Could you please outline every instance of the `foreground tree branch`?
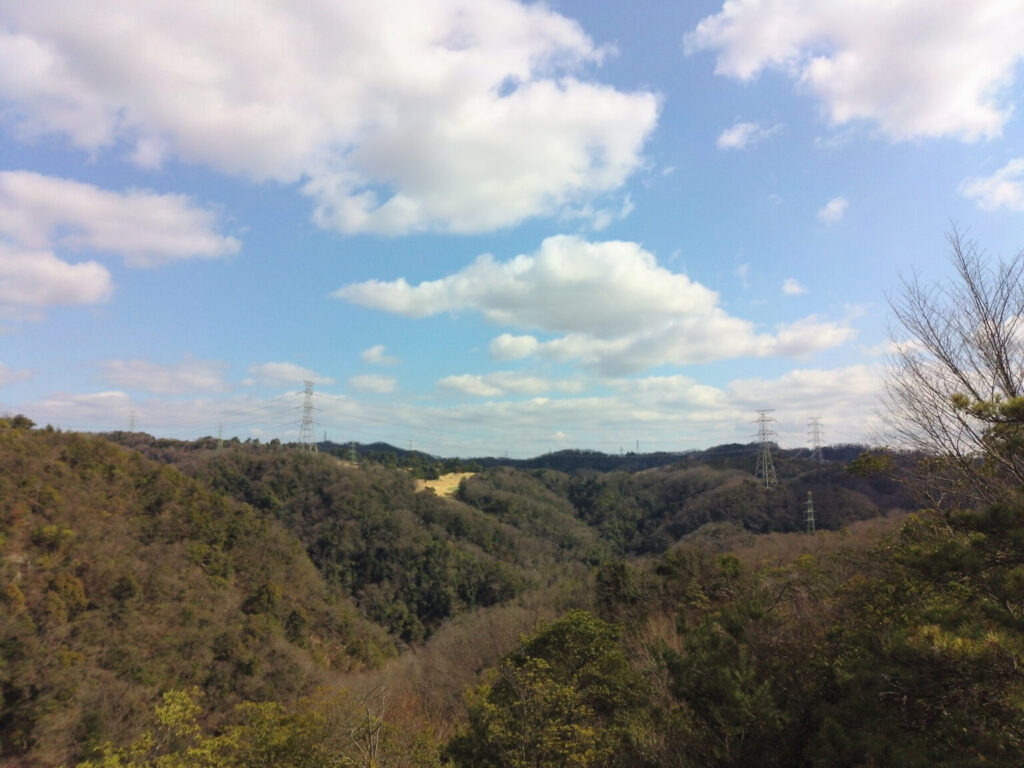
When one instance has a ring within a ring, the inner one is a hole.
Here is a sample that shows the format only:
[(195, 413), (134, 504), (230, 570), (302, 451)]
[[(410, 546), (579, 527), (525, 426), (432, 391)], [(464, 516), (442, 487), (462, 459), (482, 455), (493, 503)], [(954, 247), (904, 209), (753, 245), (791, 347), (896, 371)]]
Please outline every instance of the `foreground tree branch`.
[(936, 507), (1005, 500), (1024, 485), (1024, 452), (1010, 449), (1019, 438), (1024, 407), (1024, 251), (1008, 262), (991, 262), (955, 230), (948, 237), (956, 276), (946, 284), (924, 283), (917, 274), (903, 281), (902, 290), (889, 301), (896, 323), (889, 333), (894, 346), (887, 379), (889, 441), (897, 448), (917, 452), (929, 458), (922, 462), (922, 490)]

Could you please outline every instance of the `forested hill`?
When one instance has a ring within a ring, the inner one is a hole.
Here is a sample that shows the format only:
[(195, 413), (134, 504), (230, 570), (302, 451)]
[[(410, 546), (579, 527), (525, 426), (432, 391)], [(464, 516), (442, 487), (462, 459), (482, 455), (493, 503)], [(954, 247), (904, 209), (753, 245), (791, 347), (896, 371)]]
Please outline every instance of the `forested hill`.
[[(405, 468), (418, 476), (435, 477), (439, 474), (503, 466), (521, 469), (549, 469), (569, 473), (584, 471), (610, 472), (615, 471), (634, 472), (678, 463), (697, 464), (754, 471), (760, 449), (759, 443), (726, 444), (706, 449), (675, 452), (656, 451), (643, 453), (625, 450), (610, 454), (593, 450), (565, 449), (525, 459), (488, 456), (444, 458), (382, 442), (366, 444), (356, 442), (340, 443), (325, 440), (317, 444), (317, 450), (352, 462), (367, 461), (385, 466)], [(869, 447), (861, 444), (842, 444), (821, 447), (823, 460), (830, 463), (849, 463)], [(809, 449), (784, 449), (773, 445), (774, 458), (782, 467), (805, 464), (810, 455)], [(135, 439), (126, 433), (113, 433), (111, 438), (128, 443)], [(214, 438), (206, 438), (198, 443), (215, 444)]]
[[(464, 480), (452, 499), (417, 489), (410, 471), (365, 460), (356, 464), (277, 443), (162, 440), (128, 432), (102, 437), (35, 428), (26, 418), (0, 419), (0, 577), (4, 588), (0, 629), (0, 755), (46, 767), (100, 756), (105, 745), (140, 744), (162, 694), (181, 696), (171, 710), (156, 708), (159, 722), (192, 711), (188, 733), (218, 734), (272, 715), (282, 729), (317, 689), (418, 663), (407, 713), (392, 733), (396, 752), (418, 749), (408, 740), (427, 739), (431, 759), (393, 765), (436, 765), (444, 743), (465, 716), (460, 692), (513, 646), (517, 634), (575, 607), (606, 612), (606, 619), (628, 614), (654, 622), (673, 586), (658, 587), (685, 550), (716, 552), (757, 535), (803, 531), (808, 490), (814, 495), (818, 529), (837, 529), (911, 505), (889, 475), (856, 476), (836, 462), (820, 466), (799, 457), (779, 462), (780, 487), (767, 491), (744, 469), (698, 463), (695, 456), (636, 472), (490, 467)], [(148, 744), (147, 750), (185, 749), (179, 735)], [(797, 549), (823, 540), (794, 533)], [(104, 766), (145, 764), (121, 755)], [(471, 746), (453, 740), (454, 759)], [(272, 710), (253, 709), (246, 702), (272, 702)]]
[(373, 666), (394, 653), (394, 642), (377, 626), (361, 618), (352, 600), (330, 587), (298, 541), (276, 520), (168, 467), (94, 436), (29, 429), (27, 423), (0, 419), (0, 582), (3, 586), (0, 632), (0, 747), (6, 757), (29, 754), (41, 765), (51, 765), (114, 739), (130, 737), (147, 720), (154, 696), (168, 688), (198, 686), (214, 710), (223, 712), (245, 699), (289, 698), (310, 692), (337, 672)]
[[(404, 526), (433, 525), (432, 538), (460, 538), (463, 531), (476, 531), (468, 542), (491, 556), (512, 551), (506, 543), (498, 547), (493, 542), (515, 537), (513, 564), (527, 558), (532, 569), (550, 558), (594, 563), (611, 555), (659, 553), (706, 523), (731, 522), (755, 533), (804, 530), (810, 492), (817, 527), (831, 529), (899, 509), (913, 509), (916, 501), (891, 473), (855, 474), (846, 469), (864, 446), (840, 446), (823, 451), (830, 459), (822, 464), (811, 461), (806, 451), (781, 452), (776, 461), (779, 486), (768, 491), (752, 474), (755, 459), (750, 446), (731, 445), (688, 454), (666, 464), (667, 454), (656, 454), (638, 463), (655, 465), (639, 471), (597, 471), (590, 467), (601, 457), (623, 459), (589, 452), (563, 452), (534, 460), (489, 467), (464, 480), (454, 503), (415, 495), (409, 475), (422, 468), (417, 455), (407, 454), (409, 472), (395, 470), (390, 459), (352, 464), (321, 455), (311, 460), (293, 446), (235, 442), (219, 447), (213, 439), (191, 442), (156, 439), (140, 434), (116, 433), (113, 438), (211, 484), (215, 488), (277, 516), (304, 542), (311, 555), (357, 591), (367, 586), (349, 573), (367, 570), (357, 563), (366, 553), (329, 552), (330, 528), (339, 526), (338, 513), (347, 521), (360, 520), (360, 533), (345, 532), (345, 541), (364, 541), (373, 536), (373, 520), (402, 509), (412, 516), (390, 516), (388, 525), (396, 531)], [(435, 508), (461, 521), (447, 523), (443, 533), (437, 530)], [(574, 471), (564, 472), (546, 467), (552, 457), (565, 458)], [(386, 549), (378, 545), (374, 562), (387, 561)], [(374, 581), (396, 581), (384, 568)], [(543, 557), (520, 554), (525, 549), (545, 552)], [(406, 567), (411, 562), (407, 545), (401, 559)], [(480, 533), (498, 524), (502, 533)], [(402, 534), (380, 537), (385, 544)]]

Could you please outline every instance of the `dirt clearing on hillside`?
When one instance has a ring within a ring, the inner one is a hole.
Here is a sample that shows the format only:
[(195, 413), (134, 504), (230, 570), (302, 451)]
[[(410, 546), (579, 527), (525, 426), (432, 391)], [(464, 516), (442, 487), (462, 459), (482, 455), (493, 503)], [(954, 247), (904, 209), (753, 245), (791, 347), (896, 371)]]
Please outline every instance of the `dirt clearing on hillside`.
[(440, 496), (453, 496), (456, 492), (462, 479), (470, 477), (476, 473), (470, 472), (446, 474), (435, 480), (416, 480), (416, 491), (419, 492), (428, 488), (433, 489), (436, 494)]

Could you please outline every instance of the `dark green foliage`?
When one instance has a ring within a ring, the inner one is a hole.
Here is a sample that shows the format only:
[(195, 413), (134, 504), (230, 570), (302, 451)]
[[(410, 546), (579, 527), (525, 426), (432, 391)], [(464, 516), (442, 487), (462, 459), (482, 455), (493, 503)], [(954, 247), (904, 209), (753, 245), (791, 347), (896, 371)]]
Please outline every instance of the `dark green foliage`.
[(540, 541), (549, 542), (555, 549), (554, 553), (566, 560), (580, 558), (596, 562), (604, 558), (606, 551), (593, 531), (576, 518), (575, 511), (566, 494), (566, 476), (542, 470), (532, 473), (505, 468), (495, 468), (475, 475), (463, 481), (458, 492), (459, 500), (478, 509)]
[(525, 638), (516, 650), (504, 658), (491, 679), (477, 690), (470, 706), (468, 727), (449, 743), (447, 754), (458, 766), (516, 768), (531, 766), (635, 766), (642, 755), (642, 711), (645, 699), (640, 677), (632, 670), (619, 640), (619, 629), (583, 611), (574, 611)]
[(838, 466), (803, 467), (803, 471), (783, 480), (779, 487), (767, 491), (749, 472), (713, 469), (707, 466), (674, 465), (632, 474), (619, 472), (606, 474), (582, 473), (566, 480), (566, 492), (580, 518), (598, 530), (619, 554), (661, 553), (678, 540), (708, 523), (734, 522), (755, 533), (802, 530), (804, 506), (808, 490), (814, 494), (819, 528), (834, 528), (879, 514), (884, 510), (913, 502), (897, 489), (874, 489), (869, 482), (844, 474)]
[[(184, 471), (278, 519), (302, 542), (313, 562), (336, 590), (355, 598), (363, 615), (407, 642), (421, 641), (446, 619), (472, 608), (493, 605), (518, 595), (531, 580), (523, 570), (526, 551), (532, 548), (524, 535), (471, 507), (427, 493), (416, 493), (409, 473), (374, 465), (352, 466), (329, 456), (255, 446), (235, 446), (227, 450), (191, 450), (191, 444), (181, 444), (177, 451), (168, 441), (142, 441), (135, 437), (137, 447), (177, 463)], [(249, 613), (260, 613), (254, 602), (242, 607)]]

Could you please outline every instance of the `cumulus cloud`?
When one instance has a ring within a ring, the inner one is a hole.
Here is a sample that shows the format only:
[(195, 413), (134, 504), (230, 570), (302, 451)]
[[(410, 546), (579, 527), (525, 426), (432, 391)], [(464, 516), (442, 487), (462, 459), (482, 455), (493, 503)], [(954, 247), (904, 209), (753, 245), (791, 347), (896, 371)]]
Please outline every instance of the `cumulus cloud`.
[(879, 0), (845, 3), (828, 0), (735, 0), (724, 4), (721, 11), (705, 18), (685, 37), (686, 52), (717, 51), (716, 74), (748, 81), (767, 68), (781, 69), (822, 101), (833, 124), (839, 125), (858, 120), (872, 121), (893, 140), (948, 136), (970, 141), (999, 135), (1012, 110), (1004, 88), (1013, 80), (1015, 67), (1024, 55), (1024, 15), (1018, 2), (981, 2), (941, 3), (913, 0), (904, 3)]
[(464, 374), (444, 377), (437, 382), (439, 387), (471, 396), (496, 397), (510, 394), (534, 396), (553, 391), (568, 393), (576, 393), (582, 390), (582, 383), (574, 380), (554, 380), (513, 371), (500, 371), (482, 375)]
[(798, 295), (806, 293), (806, 288), (793, 278), (787, 278), (782, 285), (782, 292), (786, 295)]
[(358, 391), (378, 393), (385, 394), (394, 392), (397, 385), (397, 380), (395, 377), (375, 374), (364, 374), (351, 377), (348, 384)]
[(403, 279), (391, 282), (372, 281), (344, 286), (333, 295), (355, 303), (415, 318), (469, 309), (479, 310), (492, 322), (549, 330), (584, 332), (605, 335), (639, 330), (668, 313), (705, 314), (717, 306), (718, 294), (680, 274), (675, 274), (657, 265), (655, 257), (636, 243), (623, 241), (589, 242), (574, 236), (547, 237), (535, 255), (520, 255), (504, 263), (489, 255), (482, 255), (460, 272), (412, 287)]
[(143, 360), (108, 360), (100, 364), (103, 378), (107, 383), (120, 388), (142, 391), (160, 395), (173, 395), (197, 393), (222, 392), (230, 388), (223, 379), (227, 365), (218, 361), (206, 361), (185, 357), (181, 362), (173, 365), (162, 365)]
[(535, 254), (518, 256), (503, 263), (486, 254), (459, 272), (414, 286), (402, 279), (390, 282), (374, 281), (346, 285), (333, 295), (361, 305), (416, 318), (448, 312), (477, 311), (493, 323), (562, 335), (543, 341), (527, 336), (500, 335), (491, 343), (491, 354), (499, 359), (517, 359), (536, 353), (558, 361), (577, 360), (604, 373), (623, 374), (666, 363), (683, 364), (744, 356), (803, 355), (844, 342), (854, 335), (848, 326), (809, 318), (777, 328), (777, 334), (758, 332), (752, 322), (731, 316), (720, 306), (717, 292), (658, 265), (654, 256), (635, 243), (618, 241), (592, 243), (573, 236), (557, 236), (546, 239)]
[(12, 308), (41, 307), (60, 305), (93, 304), (108, 301), (114, 291), (110, 272), (96, 261), (72, 263), (60, 259), (50, 251), (7, 245), (0, 239), (0, 309), (10, 312)]
[(335, 381), (331, 378), (320, 375), (310, 369), (288, 362), (270, 362), (251, 366), (247, 370), (258, 381), (267, 386), (285, 386), (300, 385), (307, 381), (311, 381), (315, 384), (330, 384)]
[(729, 128), (725, 129), (716, 140), (716, 146), (720, 149), (743, 149), (768, 137), (781, 130), (781, 126), (777, 125), (766, 127), (756, 122), (738, 122)]
[(364, 350), (361, 354), (361, 358), (364, 362), (381, 365), (395, 365), (400, 361), (395, 357), (387, 355), (385, 346), (378, 344)]
[(258, 0), (213, 3), (184, 0), (173, 5), (143, 4), (128, 11), (115, 0), (80, 5), (50, 0), (10, 4), (0, 36), (0, 96), (10, 120), (24, 137), (55, 133), (92, 152), (131, 144), (131, 159), (148, 168), (171, 156), (253, 179), (299, 185), (313, 201), (318, 224), (345, 232), (402, 233), (420, 231), (482, 232), (576, 207), (619, 188), (641, 164), (643, 145), (657, 122), (659, 99), (650, 92), (627, 93), (592, 80), (586, 72), (608, 55), (574, 22), (541, 5), (525, 5), (509, 0), (382, 0), (368, 5), (319, 1), (295, 4)]
[(0, 235), (26, 248), (92, 251), (120, 255), (130, 266), (151, 266), (174, 260), (217, 257), (237, 252), (240, 246), (237, 239), (216, 233), (217, 218), (212, 211), (196, 207), (187, 196), (134, 190), (122, 193), (108, 191), (89, 184), (27, 171), (1, 171), (0, 176)]
[(529, 335), (515, 335), (505, 333), (491, 340), (489, 347), (489, 354), (494, 359), (504, 361), (522, 359), (530, 356), (539, 348), (539, 342), (536, 337)]
[(22, 370), (14, 369), (0, 362), (0, 386), (5, 386), (11, 384), (30, 378), (33, 372), (29, 370)]
[(989, 177), (975, 177), (964, 180), (960, 186), (960, 193), (965, 197), (976, 200), (979, 207), (985, 210), (995, 210), (1001, 208), (1020, 212), (1024, 211), (1024, 156), (1012, 160)]
[(817, 213), (818, 219), (828, 224), (836, 223), (842, 220), (848, 207), (848, 201), (845, 197), (839, 196), (829, 200)]

